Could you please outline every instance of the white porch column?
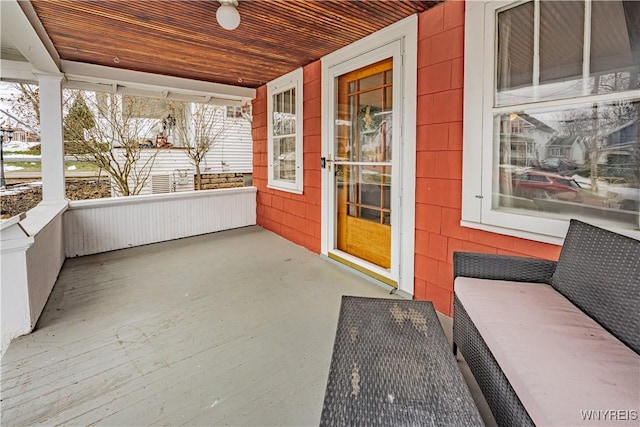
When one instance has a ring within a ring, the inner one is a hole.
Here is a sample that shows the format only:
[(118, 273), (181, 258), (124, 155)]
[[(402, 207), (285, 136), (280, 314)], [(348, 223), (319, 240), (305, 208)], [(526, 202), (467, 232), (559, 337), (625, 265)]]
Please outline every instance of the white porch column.
[(63, 135), (62, 94), (62, 83), (63, 75), (38, 75), (39, 87), (41, 134), (43, 203), (65, 201), (64, 151)]

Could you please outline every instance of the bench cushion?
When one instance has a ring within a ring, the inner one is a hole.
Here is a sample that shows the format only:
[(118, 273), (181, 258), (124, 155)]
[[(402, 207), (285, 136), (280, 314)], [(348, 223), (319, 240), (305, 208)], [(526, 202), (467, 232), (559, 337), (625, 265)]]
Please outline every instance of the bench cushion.
[[(612, 410), (635, 411), (637, 417), (640, 404), (640, 358), (637, 354), (572, 304), (550, 285), (457, 277), (454, 285), (456, 294), (535, 424), (548, 426), (585, 425), (600, 425), (583, 419), (584, 411)], [(616, 421), (616, 425), (637, 425), (637, 419)], [(618, 418), (633, 418), (633, 412), (617, 414)], [(601, 412), (601, 419), (604, 424), (611, 424), (611, 419), (605, 420)]]

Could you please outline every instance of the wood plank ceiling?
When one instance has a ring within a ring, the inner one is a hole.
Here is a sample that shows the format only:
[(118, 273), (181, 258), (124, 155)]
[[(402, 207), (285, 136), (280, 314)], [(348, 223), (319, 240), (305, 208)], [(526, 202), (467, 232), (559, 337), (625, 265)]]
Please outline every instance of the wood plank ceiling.
[(231, 32), (220, 27), (215, 17), (219, 3), (215, 0), (127, 0), (38, 0), (31, 3), (61, 58), (66, 60), (253, 88), (304, 65), (408, 16), (428, 9), (441, 1), (389, 0), (384, 1), (368, 0), (355, 1), (345, 0), (240, 0), (238, 10), (241, 16), (241, 25)]

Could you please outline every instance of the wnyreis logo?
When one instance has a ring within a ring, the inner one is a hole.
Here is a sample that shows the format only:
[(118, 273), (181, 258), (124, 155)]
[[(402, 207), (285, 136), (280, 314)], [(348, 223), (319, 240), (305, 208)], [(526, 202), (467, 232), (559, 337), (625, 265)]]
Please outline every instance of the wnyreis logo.
[(585, 421), (635, 421), (639, 419), (637, 410), (619, 410), (609, 409), (607, 410), (582, 410), (581, 413), (582, 419)]

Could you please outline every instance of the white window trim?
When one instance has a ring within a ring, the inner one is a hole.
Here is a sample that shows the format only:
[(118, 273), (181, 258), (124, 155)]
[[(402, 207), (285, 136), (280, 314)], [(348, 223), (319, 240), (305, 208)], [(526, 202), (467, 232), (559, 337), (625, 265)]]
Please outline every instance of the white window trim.
[[(268, 180), (267, 187), (273, 189), (299, 194), (303, 193), (303, 121), (303, 69), (299, 68), (272, 81), (267, 84), (267, 121), (268, 143), (268, 156), (267, 160), (268, 168)], [(296, 103), (296, 132), (295, 136), (296, 140), (296, 163), (295, 182), (291, 182), (274, 179), (273, 172), (273, 96), (295, 87)]]
[[(529, 105), (522, 104), (494, 108), (495, 16), (495, 10), (519, 3), (520, 1), (493, 0), (495, 1), (465, 2), (465, 46), (463, 152), (462, 226), (553, 244), (562, 244), (569, 225), (568, 220), (546, 218), (529, 215), (501, 212), (492, 209), (492, 161), (494, 153), (493, 142), (493, 113), (502, 109), (522, 108), (578, 104), (586, 102), (584, 97), (536, 102)], [(600, 95), (590, 96), (587, 102), (631, 98), (637, 98), (637, 91), (628, 91)], [(638, 238), (638, 230), (610, 228), (612, 231)]]
[[(396, 248), (392, 248), (392, 253), (397, 253), (397, 262), (392, 261), (397, 271), (390, 277), (398, 282), (398, 293), (405, 295), (414, 295), (415, 201), (416, 144), (417, 73), (418, 41), (418, 15), (413, 15), (355, 42), (322, 58), (322, 156), (328, 157), (329, 137), (333, 123), (331, 115), (330, 69), (362, 55), (388, 45), (397, 41), (401, 42), (404, 53), (402, 57), (403, 65), (400, 81), (402, 86), (401, 143), (401, 151), (399, 159), (402, 165), (402, 172), (398, 191), (401, 191), (401, 212), (399, 216), (397, 226), (400, 233)], [(322, 182), (321, 197), (322, 201), (321, 220), (321, 253), (326, 256), (329, 251), (329, 233), (333, 232), (328, 226), (327, 207), (330, 203), (328, 169), (322, 169)]]

